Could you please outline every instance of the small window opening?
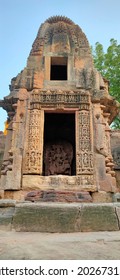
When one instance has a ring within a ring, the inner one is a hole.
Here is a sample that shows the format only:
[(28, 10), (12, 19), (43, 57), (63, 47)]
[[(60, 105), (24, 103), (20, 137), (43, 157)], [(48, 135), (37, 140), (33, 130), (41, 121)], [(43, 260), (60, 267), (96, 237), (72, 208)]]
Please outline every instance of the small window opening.
[(51, 57), (51, 67), (50, 80), (67, 80), (67, 58), (65, 57)]

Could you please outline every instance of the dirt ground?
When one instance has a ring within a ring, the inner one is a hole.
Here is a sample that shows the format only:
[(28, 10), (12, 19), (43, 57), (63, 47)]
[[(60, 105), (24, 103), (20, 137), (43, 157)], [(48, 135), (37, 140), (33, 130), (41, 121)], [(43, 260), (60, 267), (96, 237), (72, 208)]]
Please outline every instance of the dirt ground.
[(113, 259), (120, 260), (120, 231), (108, 232), (95, 232), (73, 233), (48, 233), (30, 232), (0, 231), (0, 259), (3, 260), (49, 260), (85, 260), (94, 260), (92, 259), (102, 260), (100, 259), (106, 260)]

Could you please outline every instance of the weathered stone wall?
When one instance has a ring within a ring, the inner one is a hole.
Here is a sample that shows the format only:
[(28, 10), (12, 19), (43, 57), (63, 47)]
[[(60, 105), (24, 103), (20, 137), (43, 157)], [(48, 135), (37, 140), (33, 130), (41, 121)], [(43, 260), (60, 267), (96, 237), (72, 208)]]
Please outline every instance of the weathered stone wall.
[(111, 133), (111, 148), (112, 154), (114, 161), (115, 166), (114, 169), (116, 174), (116, 178), (117, 184), (118, 192), (120, 192), (120, 130), (112, 130)]
[(1, 175), (1, 169), (3, 158), (5, 146), (5, 136), (1, 130), (0, 132), (0, 177)]

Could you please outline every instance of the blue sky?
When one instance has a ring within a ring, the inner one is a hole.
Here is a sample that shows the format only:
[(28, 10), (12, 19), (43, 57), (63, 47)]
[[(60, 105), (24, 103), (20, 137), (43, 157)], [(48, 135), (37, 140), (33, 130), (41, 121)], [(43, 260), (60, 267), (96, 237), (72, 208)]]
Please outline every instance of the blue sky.
[[(31, 49), (32, 44), (35, 38), (40, 25), (45, 21), (48, 17), (56, 15), (63, 15), (68, 17), (81, 27), (83, 31), (86, 35), (89, 41), (90, 45), (94, 46), (97, 41), (103, 44), (105, 50), (109, 46), (109, 42), (111, 38), (116, 39), (120, 44), (120, 0), (83, 0), (21, 0), (0, 0), (0, 36), (1, 40), (0, 49), (0, 63), (1, 67), (0, 74), (0, 99), (9, 94), (9, 86), (11, 79), (19, 73), (26, 65), (27, 58)], [(4, 126), (4, 122), (6, 118), (6, 114), (4, 110), (0, 108), (0, 130), (3, 130)]]

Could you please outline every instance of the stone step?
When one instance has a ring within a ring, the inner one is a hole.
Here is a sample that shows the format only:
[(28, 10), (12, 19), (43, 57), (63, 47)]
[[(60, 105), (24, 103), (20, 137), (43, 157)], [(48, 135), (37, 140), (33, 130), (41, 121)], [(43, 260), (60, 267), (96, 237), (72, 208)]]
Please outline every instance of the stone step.
[(92, 203), (70, 203), (36, 202), (25, 202), (17, 203), (12, 207), (5, 206), (5, 203), (2, 203), (2, 200), (0, 200), (0, 228), (1, 230), (3, 225), (10, 228), (10, 224), (12, 230), (26, 232), (57, 232), (64, 233), (75, 232), (79, 232), (116, 231), (120, 230), (120, 203), (102, 203), (96, 204)]

